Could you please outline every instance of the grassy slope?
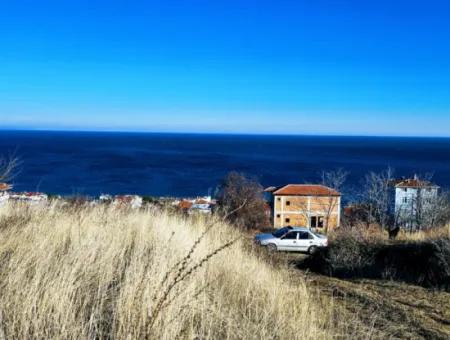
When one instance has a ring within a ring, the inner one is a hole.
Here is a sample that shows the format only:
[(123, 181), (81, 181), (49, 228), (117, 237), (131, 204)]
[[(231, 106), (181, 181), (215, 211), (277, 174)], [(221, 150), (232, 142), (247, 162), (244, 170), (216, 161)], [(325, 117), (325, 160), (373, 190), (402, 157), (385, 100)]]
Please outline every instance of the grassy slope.
[[(449, 331), (448, 294), (405, 285), (376, 281), (349, 282), (306, 273), (296, 269), (292, 261), (297, 255), (268, 256), (266, 252), (253, 248), (242, 234), (218, 221), (204, 237), (199, 236), (208, 228), (208, 222), (201, 220), (187, 220), (164, 213), (148, 211), (123, 211), (104, 208), (64, 208), (56, 204), (48, 208), (28, 208), (21, 206), (0, 206), (0, 338), (58, 338), (62, 339), (99, 338), (231, 338), (259, 339), (264, 338), (294, 339), (414, 337), (445, 338)], [(237, 242), (215, 254), (226, 243), (238, 237)]]
[(309, 289), (301, 277), (293, 280), (288, 270), (274, 268), (251, 251), (244, 250), (245, 240), (240, 239), (232, 245), (214, 253), (230, 240), (241, 236), (237, 231), (219, 222), (201, 239), (200, 235), (209, 226), (204, 220), (189, 221), (163, 213), (149, 211), (129, 212), (100, 207), (92, 208), (67, 208), (55, 204), (50, 207), (29, 209), (23, 206), (5, 206), (0, 208), (0, 338), (52, 338), (69, 339), (92, 338), (256, 338), (330, 338), (335, 334), (348, 334), (351, 330), (355, 336), (365, 334), (363, 329), (349, 330), (348, 323), (334, 308), (332, 300), (318, 295), (314, 289)]

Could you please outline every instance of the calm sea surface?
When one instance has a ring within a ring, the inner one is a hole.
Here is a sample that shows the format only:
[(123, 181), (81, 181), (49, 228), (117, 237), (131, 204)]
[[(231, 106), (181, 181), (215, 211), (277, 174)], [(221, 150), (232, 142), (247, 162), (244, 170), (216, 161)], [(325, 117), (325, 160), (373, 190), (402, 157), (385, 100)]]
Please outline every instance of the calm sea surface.
[(343, 167), (350, 172), (348, 187), (357, 188), (364, 174), (371, 170), (378, 171), (389, 166), (394, 168), (397, 176), (410, 176), (416, 173), (423, 174), (433, 171), (435, 183), (450, 189), (450, 139), (428, 138), (337, 137), (309, 136), (256, 136), (234, 135), (118, 133), (0, 131), (0, 155), (15, 153), (22, 161), (20, 172), (14, 180), (15, 191), (42, 191), (52, 193), (97, 195), (101, 193), (135, 193), (140, 194), (182, 196), (204, 195), (213, 192), (220, 178), (229, 171), (236, 170), (257, 177), (264, 186), (318, 181), (318, 172)]

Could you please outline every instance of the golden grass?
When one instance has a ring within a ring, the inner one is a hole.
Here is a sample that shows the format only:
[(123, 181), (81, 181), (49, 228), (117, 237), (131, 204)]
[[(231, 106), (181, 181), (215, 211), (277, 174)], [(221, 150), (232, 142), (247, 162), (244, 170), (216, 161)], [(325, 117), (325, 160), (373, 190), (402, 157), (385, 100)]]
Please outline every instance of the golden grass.
[[(188, 220), (162, 212), (116, 210), (106, 207), (64, 208), (57, 202), (47, 207), (27, 207), (19, 205), (7, 205), (0, 208), (0, 338), (24, 338), (83, 339), (91, 338), (226, 339), (291, 339), (328, 338), (348, 332), (348, 320), (336, 312), (331, 299), (321, 297), (298, 276), (294, 279), (287, 269), (274, 268), (257, 256), (257, 252), (245, 249), (244, 243), (248, 242), (238, 231), (219, 221), (202, 237), (209, 224), (206, 220)], [(224, 246), (237, 237), (237, 242)]]
[(401, 231), (397, 237), (399, 240), (412, 241), (417, 241), (434, 240), (439, 239), (446, 238), (450, 239), (450, 224), (439, 228), (435, 228), (423, 231), (413, 232)]
[[(332, 231), (327, 235), (332, 242), (341, 235), (350, 233), (354, 237), (367, 242), (376, 242), (381, 243), (389, 240), (389, 235), (387, 231), (381, 229), (379, 225), (372, 225), (368, 228), (364, 223), (351, 228), (337, 229)], [(411, 232), (402, 228), (400, 231), (394, 241), (418, 241), (435, 240), (445, 238), (450, 238), (450, 223), (448, 225), (420, 231), (415, 231)]]

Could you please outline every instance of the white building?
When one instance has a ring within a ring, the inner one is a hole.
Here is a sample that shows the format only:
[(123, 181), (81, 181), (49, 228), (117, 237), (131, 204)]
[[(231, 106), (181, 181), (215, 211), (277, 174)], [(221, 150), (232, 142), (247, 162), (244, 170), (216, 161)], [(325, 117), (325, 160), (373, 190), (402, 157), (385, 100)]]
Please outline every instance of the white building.
[(115, 195), (111, 205), (118, 207), (129, 207), (133, 209), (138, 209), (142, 207), (143, 202), (143, 198), (137, 195)]
[(12, 186), (8, 184), (4, 183), (0, 183), (0, 206), (7, 202), (9, 200), (10, 196), (8, 191), (12, 188)]
[(14, 201), (26, 202), (30, 204), (43, 204), (48, 202), (48, 195), (44, 193), (36, 192), (23, 192), (19, 193), (11, 193), (10, 195), (10, 199)]
[(427, 209), (430, 208), (431, 204), (438, 194), (439, 186), (436, 185), (428, 181), (421, 180), (416, 176), (413, 178), (400, 180), (395, 183), (395, 214), (396, 220), (401, 226), (408, 227), (414, 227), (416, 218)]

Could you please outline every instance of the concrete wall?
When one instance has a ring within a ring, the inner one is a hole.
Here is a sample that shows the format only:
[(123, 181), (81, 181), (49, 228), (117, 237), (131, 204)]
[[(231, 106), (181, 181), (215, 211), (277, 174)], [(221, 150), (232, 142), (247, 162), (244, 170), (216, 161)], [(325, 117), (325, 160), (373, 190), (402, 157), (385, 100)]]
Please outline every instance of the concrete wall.
[(274, 195), (273, 227), (278, 228), (285, 226), (298, 226), (311, 227), (311, 217), (316, 216), (317, 218), (322, 217), (324, 227), (326, 227), (326, 221), (328, 217), (328, 229), (336, 228), (340, 222), (340, 197), (336, 197), (332, 196), (328, 197), (320, 196), (294, 196)]

